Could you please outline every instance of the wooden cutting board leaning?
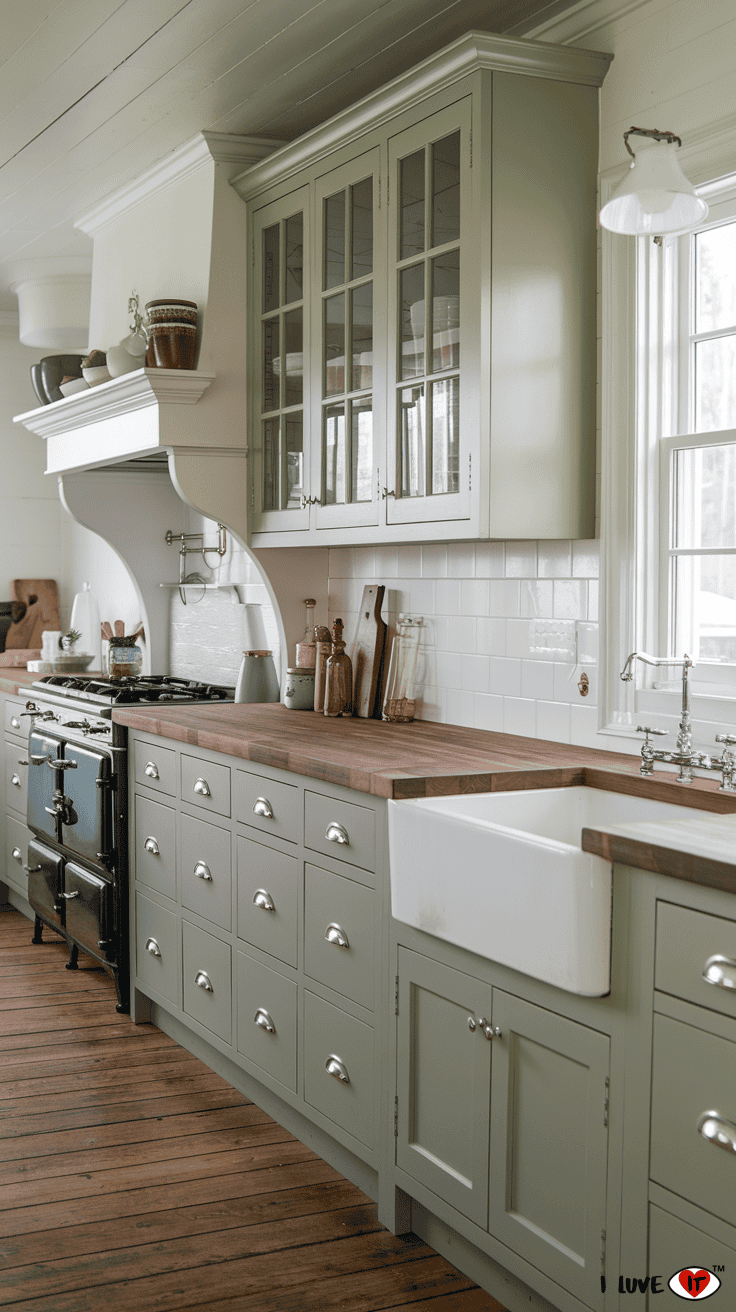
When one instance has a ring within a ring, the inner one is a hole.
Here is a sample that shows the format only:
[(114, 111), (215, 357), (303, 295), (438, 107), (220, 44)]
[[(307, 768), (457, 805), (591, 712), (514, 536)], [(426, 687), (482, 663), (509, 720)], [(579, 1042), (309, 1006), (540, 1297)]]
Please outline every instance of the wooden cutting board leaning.
[(386, 636), (386, 625), (380, 616), (386, 585), (373, 584), (364, 586), (361, 606), (354, 640), (350, 654), (353, 673), (353, 715), (362, 718), (371, 718), (377, 714), (380, 675)]

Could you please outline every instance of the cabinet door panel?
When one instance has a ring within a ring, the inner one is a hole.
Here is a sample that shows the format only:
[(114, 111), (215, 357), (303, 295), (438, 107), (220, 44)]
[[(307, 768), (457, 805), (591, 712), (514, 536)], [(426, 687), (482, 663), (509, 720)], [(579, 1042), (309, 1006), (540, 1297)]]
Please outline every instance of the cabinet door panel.
[(601, 1230), (605, 1229), (605, 1203), (607, 1168), (607, 1083), (609, 1064), (609, 1038), (600, 1033), (494, 988), (492, 1022), (502, 1033), (492, 1039), (493, 1057), (491, 1092), (491, 1154), (489, 1200), (489, 1231), (591, 1307), (603, 1306), (600, 1285)]
[(31, 864), (28, 860), (28, 845), (33, 836), (30, 830), (23, 824), (12, 816), (8, 815), (6, 819), (5, 852), (5, 865), (4, 878), (13, 888), (27, 898), (28, 890), (28, 875), (24, 868), (25, 864)]
[(180, 828), (180, 894), (182, 905), (226, 930), (230, 931), (232, 915), (231, 837), (229, 831), (182, 813), (179, 818)]
[[(713, 1237), (707, 1230), (709, 1219), (704, 1212), (702, 1230), (674, 1216), (652, 1203), (649, 1209), (650, 1222), (648, 1272), (660, 1276), (659, 1284), (665, 1286), (672, 1275), (685, 1266), (694, 1265), (709, 1271), (719, 1270), (721, 1286), (715, 1306), (736, 1307), (736, 1251)], [(648, 1309), (655, 1309), (664, 1301), (657, 1294), (648, 1297)]]
[(492, 1045), (483, 1035), (477, 1021), (491, 1016), (491, 986), (407, 950), (399, 948), (398, 1105), (397, 1165), (481, 1226), (486, 1226), (488, 1185), (489, 1083)]
[(181, 976), (181, 962), (179, 918), (175, 914), (137, 892), (136, 897), (136, 975), (144, 987), (150, 987), (176, 1005), (180, 1006)]
[(296, 858), (239, 835), (237, 839), (237, 931), (239, 937), (295, 968), (297, 964), (298, 902), (300, 865)]
[(237, 1046), (240, 1053), (263, 1069), (293, 1092), (296, 1092), (297, 1070), (297, 984), (241, 952), (237, 952), (238, 988), (238, 1017)]

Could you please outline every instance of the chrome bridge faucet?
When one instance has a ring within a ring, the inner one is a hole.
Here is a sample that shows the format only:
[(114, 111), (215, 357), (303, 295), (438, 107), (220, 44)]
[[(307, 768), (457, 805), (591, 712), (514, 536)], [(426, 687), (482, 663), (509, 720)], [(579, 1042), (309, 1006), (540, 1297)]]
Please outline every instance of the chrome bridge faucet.
[(647, 726), (637, 726), (637, 732), (644, 733), (645, 738), (641, 748), (641, 758), (640, 775), (653, 775), (655, 761), (679, 766), (676, 782), (691, 783), (694, 778), (694, 769), (719, 771), (723, 777), (719, 791), (736, 791), (736, 757), (730, 749), (736, 744), (736, 735), (717, 734), (714, 741), (723, 744), (722, 755), (714, 761), (705, 753), (694, 750), (693, 745), (690, 714), (690, 692), (688, 674), (694, 663), (686, 653), (681, 657), (655, 657), (643, 652), (633, 652), (628, 657), (620, 675), (621, 681), (630, 682), (634, 677), (633, 664), (636, 659), (653, 666), (682, 666), (682, 702), (678, 736), (675, 751), (669, 752), (653, 748), (650, 742), (650, 736), (666, 736), (669, 731)]

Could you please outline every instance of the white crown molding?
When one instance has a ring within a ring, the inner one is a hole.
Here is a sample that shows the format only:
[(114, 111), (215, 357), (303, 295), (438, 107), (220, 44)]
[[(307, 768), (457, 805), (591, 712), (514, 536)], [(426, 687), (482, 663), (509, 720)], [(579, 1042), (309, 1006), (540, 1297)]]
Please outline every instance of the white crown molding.
[(29, 431), (43, 438), (74, 432), (85, 427), (156, 406), (195, 404), (214, 380), (216, 375), (195, 371), (156, 369), (140, 369), (46, 406), (39, 407), (14, 417), (14, 422), (23, 424)]
[(594, 86), (601, 86), (612, 55), (573, 47), (555, 47), (544, 41), (538, 42), (480, 32), (470, 32), (353, 105), (233, 179), (233, 187), (245, 199), (275, 182), (317, 162), (347, 140), (380, 126), (424, 97), (448, 87), (477, 70), (516, 72), (530, 76)]
[(283, 139), (260, 138), (246, 135), (238, 135), (205, 130), (201, 133), (216, 164), (238, 164), (241, 170), (255, 164), (278, 149), (282, 148), (285, 143)]
[(649, 4), (652, 0), (578, 0), (578, 3), (566, 8), (561, 13), (559, 4), (552, 4), (548, 7), (552, 12), (548, 18), (540, 20), (539, 12), (528, 19), (508, 29), (510, 33), (519, 36), (527, 36), (536, 40), (546, 40), (564, 45), (588, 39), (603, 28)]

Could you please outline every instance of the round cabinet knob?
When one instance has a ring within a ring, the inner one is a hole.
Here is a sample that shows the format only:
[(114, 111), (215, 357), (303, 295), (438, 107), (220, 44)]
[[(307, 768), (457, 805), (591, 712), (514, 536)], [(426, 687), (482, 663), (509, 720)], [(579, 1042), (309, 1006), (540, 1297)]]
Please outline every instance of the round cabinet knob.
[(717, 1146), (729, 1152), (736, 1153), (736, 1126), (719, 1112), (714, 1110), (710, 1110), (703, 1113), (699, 1118), (697, 1126), (698, 1131), (703, 1137)]
[(152, 779), (159, 779), (160, 777), (159, 771), (154, 762), (150, 761), (146, 764), (144, 771), (146, 776)]
[(213, 993), (214, 989), (210, 979), (206, 972), (202, 971), (198, 971), (195, 976), (195, 984), (208, 993)]
[(194, 867), (194, 876), (207, 882), (213, 882), (213, 877), (207, 864), (202, 861), (198, 861)]
[(160, 855), (160, 850), (157, 841), (152, 835), (146, 838), (144, 843), (144, 847), (147, 852), (153, 855)]
[(258, 1008), (254, 1016), (254, 1023), (260, 1028), (269, 1034), (275, 1034), (276, 1030), (273, 1020), (269, 1013), (263, 1008)]
[(253, 807), (253, 813), (257, 816), (269, 819), (274, 819), (274, 813), (271, 804), (265, 797), (259, 796), (256, 800)]
[(335, 1055), (330, 1055), (327, 1059), (325, 1065), (325, 1069), (328, 1074), (338, 1080), (342, 1083), (348, 1085), (350, 1081), (347, 1069), (341, 1060)]
[(146, 942), (145, 947), (146, 949), (152, 956), (161, 958), (162, 954), (159, 945), (155, 938), (149, 937)]
[(736, 990), (736, 961), (720, 954), (715, 954), (706, 961), (702, 973), (703, 980), (709, 984), (730, 991)]
[(211, 790), (206, 780), (200, 777), (195, 780), (193, 788), (194, 793), (200, 796), (207, 797), (211, 796)]
[(21, 729), (20, 721), (17, 716), (13, 715), (10, 719), (10, 727), (16, 729)]
[(500, 1027), (492, 1025), (485, 1017), (480, 1017), (478, 1023), (479, 1027), (486, 1038), (490, 1041), (494, 1038), (502, 1038), (502, 1032)]
[(22, 864), (22, 856), (21, 849), (15, 846), (12, 850), (12, 857), (18, 864)]
[(265, 889), (258, 889), (254, 895), (253, 900), (254, 905), (260, 909), (271, 912), (275, 911), (275, 905), (271, 896)]
[(334, 921), (327, 926), (324, 937), (327, 942), (341, 948), (345, 949), (349, 948), (349, 942), (347, 934), (341, 926)]
[(336, 822), (332, 822), (327, 827), (325, 834), (326, 840), (342, 845), (349, 845), (349, 836), (347, 830), (340, 824)]

